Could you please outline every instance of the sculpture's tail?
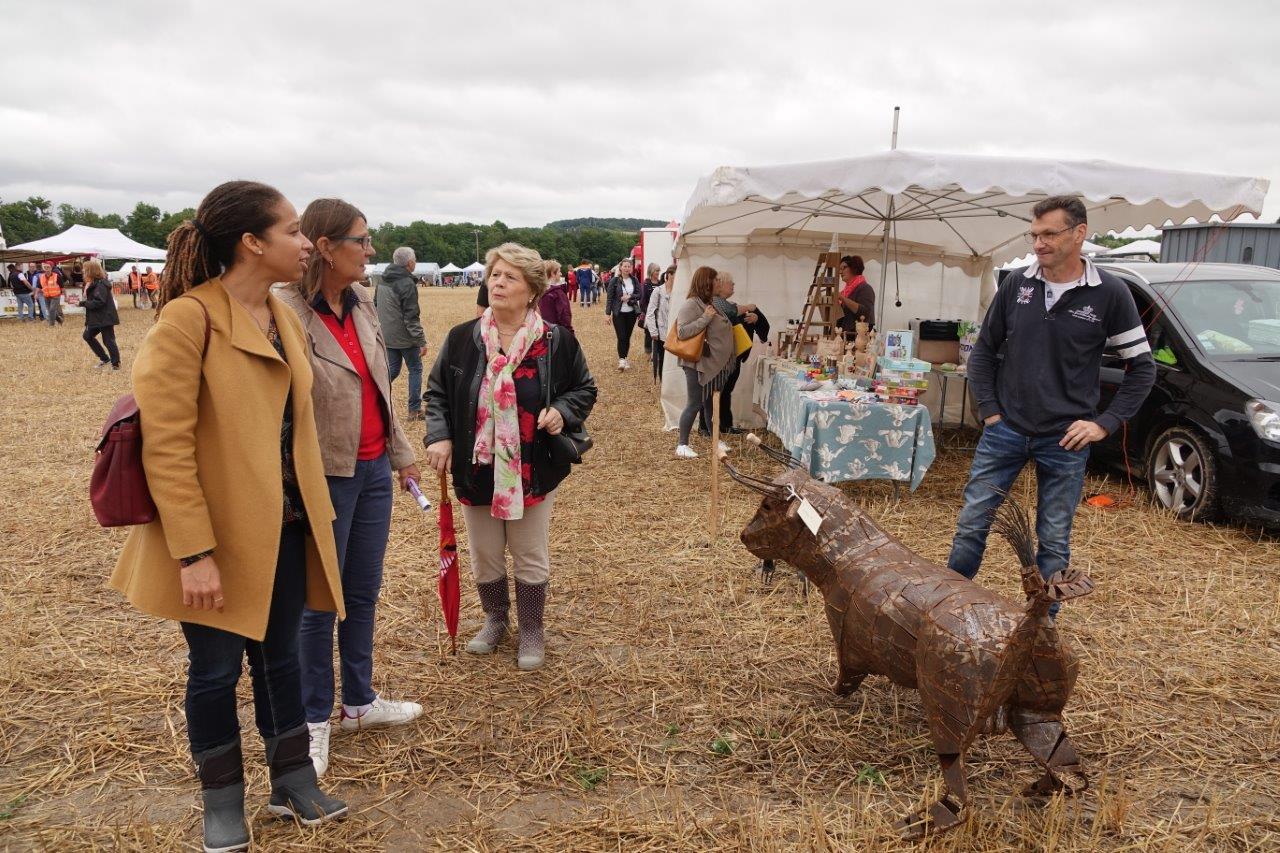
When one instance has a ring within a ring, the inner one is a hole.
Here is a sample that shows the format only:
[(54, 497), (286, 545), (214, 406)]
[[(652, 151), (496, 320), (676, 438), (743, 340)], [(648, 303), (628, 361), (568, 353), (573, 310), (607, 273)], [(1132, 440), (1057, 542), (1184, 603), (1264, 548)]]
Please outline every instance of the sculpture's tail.
[(1084, 596), (1093, 591), (1093, 584), (1090, 578), (1080, 570), (1070, 567), (1055, 573), (1048, 581), (1043, 578), (1036, 562), (1036, 542), (1028, 514), (1012, 496), (1006, 495), (1006, 499), (992, 520), (992, 529), (1004, 537), (1014, 551), (1020, 561), (1022, 585), (1031, 609), (1047, 611), (1050, 604)]

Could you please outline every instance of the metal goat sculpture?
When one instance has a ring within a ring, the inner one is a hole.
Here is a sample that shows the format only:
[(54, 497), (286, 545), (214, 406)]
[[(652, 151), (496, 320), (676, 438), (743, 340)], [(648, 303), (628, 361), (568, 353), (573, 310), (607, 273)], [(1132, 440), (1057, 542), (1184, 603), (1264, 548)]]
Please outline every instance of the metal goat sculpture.
[(1025, 513), (1011, 500), (994, 520), (993, 528), (1008, 540), (1020, 560), (1026, 603), (1016, 603), (916, 554), (880, 528), (838, 489), (810, 478), (788, 454), (763, 446), (754, 435), (747, 439), (788, 468), (772, 481), (751, 477), (724, 462), (733, 480), (764, 495), (761, 506), (740, 535), (745, 546), (760, 559), (785, 560), (800, 569), (821, 591), (838, 655), (837, 695), (849, 695), (868, 674), (884, 675), (900, 686), (918, 689), (944, 780), (944, 795), (925, 809), (905, 816), (895, 827), (909, 840), (956, 827), (964, 821), (968, 795), (963, 756), (977, 735), (1010, 729), (1045, 772), (1024, 793), (1039, 795), (1083, 790), (1089, 783), (1061, 719), (1078, 673), (1078, 661), (1047, 614), (1052, 603), (1089, 594), (1093, 585), (1087, 576), (1071, 568), (1045, 581), (1036, 567), (1034, 539)]

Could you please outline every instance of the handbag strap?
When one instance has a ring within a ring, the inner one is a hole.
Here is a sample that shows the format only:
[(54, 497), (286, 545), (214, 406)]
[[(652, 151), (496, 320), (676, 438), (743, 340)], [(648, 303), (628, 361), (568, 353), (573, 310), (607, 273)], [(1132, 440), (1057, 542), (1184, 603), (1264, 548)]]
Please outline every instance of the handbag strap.
[(547, 357), (547, 369), (545, 399), (545, 409), (551, 409), (551, 369), (554, 350), (554, 338), (553, 329), (549, 329), (545, 332), (548, 350)]

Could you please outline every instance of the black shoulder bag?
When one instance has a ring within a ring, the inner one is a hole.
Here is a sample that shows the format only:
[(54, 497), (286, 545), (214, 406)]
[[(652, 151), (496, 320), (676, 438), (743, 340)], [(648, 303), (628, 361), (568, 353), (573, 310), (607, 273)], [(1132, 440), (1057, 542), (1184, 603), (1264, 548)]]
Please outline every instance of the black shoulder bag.
[[(550, 457), (553, 463), (561, 466), (581, 463), (585, 455), (593, 446), (593, 441), (585, 429), (585, 425), (580, 425), (575, 429), (570, 429), (567, 422), (558, 435), (547, 434)], [(554, 335), (550, 329), (546, 334), (548, 346), (545, 408), (551, 408), (552, 367), (554, 356)]]

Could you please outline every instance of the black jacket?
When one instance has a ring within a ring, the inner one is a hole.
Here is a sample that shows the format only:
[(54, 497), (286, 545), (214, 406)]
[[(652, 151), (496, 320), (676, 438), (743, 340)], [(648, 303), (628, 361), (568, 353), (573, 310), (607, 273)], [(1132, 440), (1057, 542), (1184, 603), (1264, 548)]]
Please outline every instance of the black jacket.
[[(451, 467), (454, 489), (459, 498), (475, 503), (488, 502), (489, 496), (475, 494), (472, 475), (478, 398), (485, 367), (484, 349), (478, 319), (457, 325), (448, 333), (430, 373), (426, 393), (426, 446), (445, 439), (454, 442)], [(597, 389), (576, 338), (557, 325), (547, 324), (552, 337), (549, 349), (552, 405), (562, 415), (567, 429), (574, 429), (584, 423), (596, 401)], [(532, 463), (532, 487), (537, 494), (546, 494), (558, 486), (571, 469), (569, 465), (557, 466), (551, 460), (545, 431), (538, 430), (533, 441), (534, 457)], [(547, 355), (539, 359), (538, 374), (544, 400), (548, 373)]]
[[(622, 307), (623, 289), (623, 284), (626, 279), (616, 275), (607, 283), (607, 294), (605, 310), (605, 315), (610, 316), (620, 311)], [(629, 305), (639, 318), (643, 316), (639, 306), (644, 295), (643, 284), (632, 275), (633, 291)]]
[[(1045, 311), (1044, 284), (1038, 277), (1029, 279), (1019, 270), (1008, 274), (990, 305), (978, 339), (968, 359), (967, 372), (982, 419), (999, 413), (1014, 430), (1028, 436), (1061, 435), (1075, 420), (1093, 420), (1110, 433), (1138, 412), (1157, 375), (1146, 334), (1133, 298), (1125, 282), (1104, 269), (1099, 271), (1101, 284), (1077, 286), (1065, 292), (1050, 311)], [(1106, 412), (1098, 413), (1101, 361), (1104, 350), (1112, 350), (1126, 360), (1126, 376)]]
[(14, 271), (8, 274), (8, 284), (15, 295), (30, 295), (33, 291), (26, 277), (22, 273)]
[(111, 287), (106, 279), (100, 279), (91, 283), (87, 288), (81, 305), (85, 310), (85, 328), (97, 328), (119, 325), (118, 315)]

